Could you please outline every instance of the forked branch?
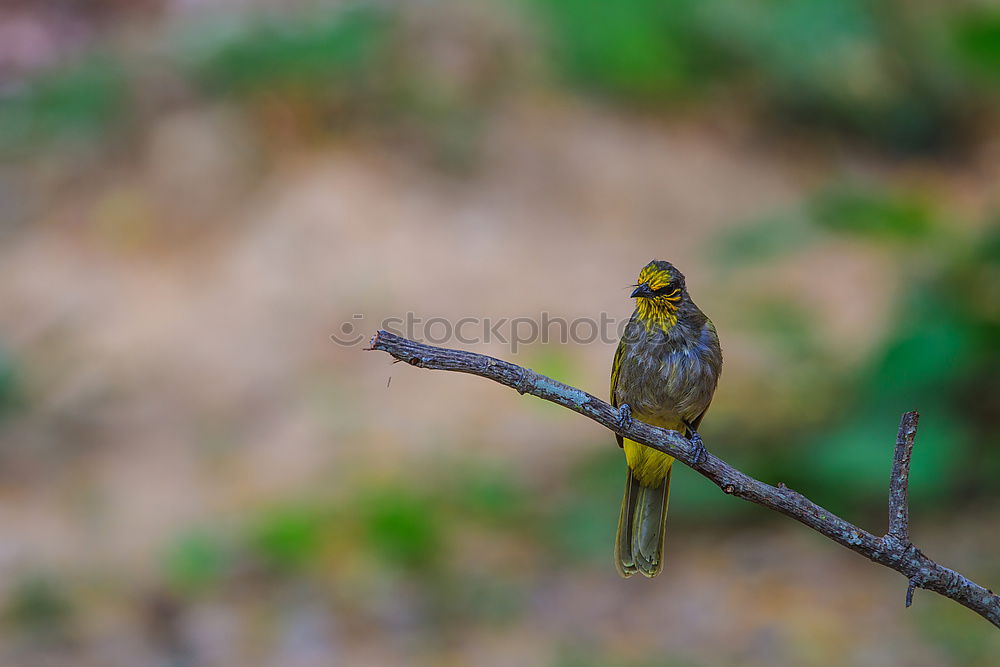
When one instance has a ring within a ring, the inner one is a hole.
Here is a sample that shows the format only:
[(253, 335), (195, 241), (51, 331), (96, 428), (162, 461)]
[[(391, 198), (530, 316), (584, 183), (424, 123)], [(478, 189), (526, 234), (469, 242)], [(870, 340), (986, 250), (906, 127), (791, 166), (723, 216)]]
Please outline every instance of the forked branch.
[(908, 607), (915, 587), (931, 590), (960, 603), (1000, 628), (1000, 596), (930, 559), (912, 545), (909, 538), (907, 497), (909, 466), (918, 420), (917, 412), (904, 413), (900, 424), (890, 482), (888, 533), (879, 537), (853, 525), (782, 484), (771, 486), (736, 469), (710, 452), (696, 461), (695, 446), (678, 432), (662, 429), (634, 420), (624, 426), (619, 425), (619, 411), (607, 403), (583, 391), (511, 363), (484, 355), (426, 345), (380, 330), (371, 340), (370, 349), (384, 351), (396, 359), (421, 368), (469, 373), (483, 377), (581, 413), (605, 427), (629, 439), (671, 455), (710, 480), (726, 493), (784, 514), (871, 560), (901, 573), (909, 579), (906, 601)]

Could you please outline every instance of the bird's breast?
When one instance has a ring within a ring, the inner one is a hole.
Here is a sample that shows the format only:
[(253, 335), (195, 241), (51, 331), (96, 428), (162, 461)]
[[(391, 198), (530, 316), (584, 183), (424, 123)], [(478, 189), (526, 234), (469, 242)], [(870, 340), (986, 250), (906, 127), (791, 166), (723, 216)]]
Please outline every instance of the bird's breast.
[(699, 335), (677, 338), (666, 335), (652, 335), (627, 339), (625, 353), (623, 354), (615, 398), (620, 403), (628, 403), (636, 417), (651, 424), (668, 428), (677, 427), (681, 421), (693, 420), (706, 409), (715, 390), (721, 365), (721, 353), (718, 349), (717, 339), (705, 340)]

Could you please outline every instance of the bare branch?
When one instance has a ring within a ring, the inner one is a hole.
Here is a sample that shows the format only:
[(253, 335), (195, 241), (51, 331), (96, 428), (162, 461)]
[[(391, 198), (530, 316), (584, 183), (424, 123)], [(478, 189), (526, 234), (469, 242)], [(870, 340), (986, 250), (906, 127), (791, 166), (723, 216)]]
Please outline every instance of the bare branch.
[(898, 478), (894, 464), (893, 485), (902, 488), (902, 495), (894, 503), (897, 511), (903, 506), (902, 514), (895, 514), (889, 519), (896, 533), (878, 537), (844, 520), (784, 485), (772, 486), (755, 479), (731, 466), (710, 452), (697, 461), (695, 446), (678, 432), (657, 428), (636, 420), (624, 426), (619, 426), (619, 411), (607, 403), (583, 391), (514, 364), (484, 355), (426, 345), (380, 330), (372, 339), (369, 349), (384, 351), (397, 359), (422, 368), (468, 373), (487, 378), (523, 393), (527, 393), (578, 412), (624, 437), (675, 457), (714, 483), (726, 493), (781, 513), (877, 563), (895, 570), (908, 578), (910, 586), (931, 590), (960, 603), (1000, 628), (1000, 597), (962, 575), (931, 560), (898, 534), (906, 536), (906, 477), (916, 424), (915, 412), (908, 436), (901, 435), (906, 462), (896, 453), (903, 476)]
[(899, 426), (889, 487), (889, 511), (888, 534), (906, 545), (910, 545), (909, 530), (908, 482), (910, 465), (916, 432), (919, 420), (919, 413), (911, 411), (903, 414)]

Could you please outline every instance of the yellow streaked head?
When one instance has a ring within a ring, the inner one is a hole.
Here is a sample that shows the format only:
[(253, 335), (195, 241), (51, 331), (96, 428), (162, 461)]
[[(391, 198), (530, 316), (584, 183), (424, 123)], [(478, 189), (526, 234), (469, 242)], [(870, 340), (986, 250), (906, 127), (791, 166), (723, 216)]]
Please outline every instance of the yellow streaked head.
[(677, 311), (685, 290), (684, 277), (671, 263), (660, 260), (653, 260), (641, 270), (631, 297), (635, 298), (639, 317), (649, 330), (656, 326), (664, 330), (670, 329), (677, 322)]

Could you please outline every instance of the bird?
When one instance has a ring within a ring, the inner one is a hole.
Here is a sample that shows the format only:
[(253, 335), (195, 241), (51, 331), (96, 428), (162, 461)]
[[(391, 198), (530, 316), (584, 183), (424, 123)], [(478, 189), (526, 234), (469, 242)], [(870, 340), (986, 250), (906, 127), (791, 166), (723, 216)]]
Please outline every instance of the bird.
[[(654, 260), (642, 268), (630, 297), (636, 299), (636, 306), (625, 328), (614, 357), (611, 375), (611, 402), (619, 411), (619, 426), (627, 426), (634, 418), (654, 426), (679, 431), (694, 443), (698, 461), (706, 454), (697, 430), (712, 401), (722, 369), (722, 351), (714, 324), (690, 298), (683, 274), (668, 261)], [(617, 435), (618, 445), (624, 450), (627, 472), (614, 549), (614, 563), (620, 575), (627, 578), (638, 572), (650, 578), (662, 572), (664, 536), (673, 457)]]

